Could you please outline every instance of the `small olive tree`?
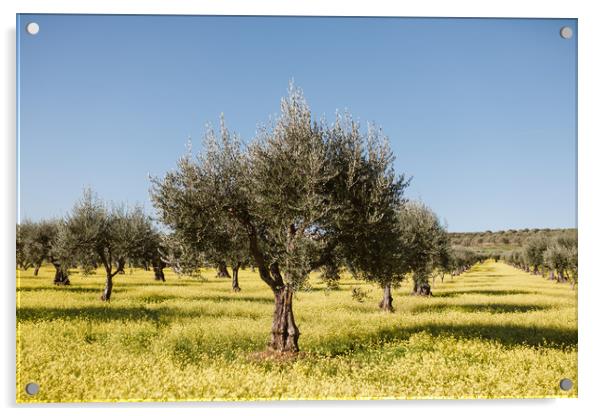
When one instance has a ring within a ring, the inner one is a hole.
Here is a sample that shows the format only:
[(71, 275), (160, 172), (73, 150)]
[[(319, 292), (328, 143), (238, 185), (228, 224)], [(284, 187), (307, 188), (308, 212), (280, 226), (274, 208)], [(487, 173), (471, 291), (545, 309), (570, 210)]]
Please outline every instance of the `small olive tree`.
[(468, 270), (478, 261), (478, 257), (476, 252), (472, 249), (460, 246), (452, 247), (452, 257), (453, 271), (452, 275), (460, 275)]
[(175, 233), (171, 233), (162, 235), (160, 250), (160, 259), (168, 266), (179, 276), (189, 276), (194, 277), (200, 275), (200, 270), (203, 265), (203, 258), (201, 253), (193, 246), (180, 240), (180, 236)]
[[(550, 241), (546, 250), (543, 254), (544, 262), (551, 272), (551, 276), (559, 282), (569, 281), (574, 289), (578, 279), (578, 259), (577, 240), (576, 236), (560, 236)], [(557, 274), (554, 276), (554, 271)]]
[(144, 258), (144, 252), (145, 242), (152, 238), (152, 225), (149, 217), (139, 207), (129, 210), (123, 207), (109, 207), (89, 190), (86, 190), (81, 200), (75, 204), (71, 212), (66, 218), (59, 234), (59, 242), (63, 256), (68, 256), (77, 264), (93, 260), (104, 267), (106, 275), (105, 286), (101, 295), (101, 300), (108, 301), (112, 298), (113, 278), (119, 273), (123, 271), (128, 261), (133, 262), (139, 261)]
[(22, 251), (23, 263), (34, 267), (34, 276), (38, 276), (39, 270), (43, 263), (47, 260), (52, 248), (53, 241), (56, 236), (57, 229), (55, 221), (41, 221), (37, 222), (25, 221), (20, 226), (20, 244)]
[(61, 258), (60, 249), (57, 244), (60, 229), (62, 225), (59, 220), (43, 220), (36, 222), (26, 221), (20, 225), (19, 230), (21, 235), (18, 238), (21, 249), (22, 262), (34, 266), (34, 276), (37, 276), (40, 268), (44, 262), (50, 262), (55, 268), (54, 283), (58, 285), (69, 285), (70, 283), (68, 276), (67, 265), (68, 262)]
[[(235, 293), (241, 290), (238, 277), (239, 270), (249, 264), (250, 260), (247, 237), (241, 226), (235, 222), (227, 222), (221, 224), (213, 230), (213, 244), (203, 252), (203, 257), (208, 263), (217, 265), (217, 277), (230, 278), (232, 282), (232, 288)], [(228, 264), (232, 270), (231, 277), (227, 269)]]
[(543, 275), (543, 269), (545, 265), (544, 258), (544, 253), (548, 246), (548, 238), (536, 235), (534, 236), (528, 237), (523, 246), (524, 253), (523, 256), (528, 269), (534, 274), (538, 275), (539, 274)]
[(28, 237), (31, 230), (31, 221), (27, 221), (16, 225), (16, 264), (19, 269), (26, 270), (33, 265), (32, 264), (27, 254), (26, 246)]
[(428, 279), (437, 267), (442, 255), (442, 251), (447, 250), (448, 239), (446, 231), (436, 215), (431, 209), (421, 202), (412, 201), (403, 205), (399, 212), (399, 223), (402, 246), (406, 252), (408, 266), (414, 280), (413, 295), (431, 296), (431, 287)]
[(163, 242), (164, 236), (159, 231), (155, 229), (150, 221), (145, 221), (144, 227), (147, 228), (145, 232), (149, 238), (143, 241), (138, 249), (139, 255), (133, 261), (133, 266), (141, 266), (146, 270), (152, 269), (155, 281), (165, 282), (165, 276), (164, 269), (167, 265), (166, 261), (163, 259), (162, 254), (165, 249)]
[(398, 285), (409, 271), (407, 252), (403, 246), (400, 232), (398, 211), (404, 202), (403, 191), (410, 183), (402, 176), (397, 176), (392, 167), (394, 157), (389, 147), (387, 139), (376, 128), (372, 127), (368, 130), (366, 149), (351, 149), (349, 157), (355, 167), (350, 180), (356, 184), (350, 188), (348, 209), (351, 210), (341, 219), (349, 221), (341, 227), (344, 255), (347, 260), (347, 266), (355, 278), (377, 283), (383, 289), (383, 297), (378, 306), (385, 312), (393, 312), (392, 288)]

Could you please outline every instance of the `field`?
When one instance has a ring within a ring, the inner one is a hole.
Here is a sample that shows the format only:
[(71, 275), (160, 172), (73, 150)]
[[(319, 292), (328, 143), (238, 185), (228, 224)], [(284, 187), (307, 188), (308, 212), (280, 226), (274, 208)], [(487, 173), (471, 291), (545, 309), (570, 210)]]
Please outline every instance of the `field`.
[[(488, 261), (457, 277), (435, 282), (432, 298), (411, 296), (409, 282), (393, 291), (395, 314), (386, 314), (377, 309), (382, 291), (374, 286), (344, 277), (339, 290), (328, 290), (313, 276), (310, 289), (298, 292), (294, 300), (295, 316), (301, 332), (299, 343), (302, 352), (298, 356), (280, 358), (256, 353), (264, 350), (270, 332), (273, 298), (270, 291), (251, 270), (240, 271), (241, 293), (232, 293), (230, 280), (214, 278), (214, 271), (205, 271), (203, 279), (179, 278), (168, 272), (166, 284), (153, 281), (152, 272), (137, 270), (116, 277), (113, 298), (109, 305), (99, 301), (103, 274), (86, 277), (72, 275), (72, 287), (52, 286), (53, 267), (44, 267), (36, 278), (31, 269), (17, 274), (17, 402), (130, 401), (386, 398), (577, 397), (577, 294), (566, 284), (559, 284), (521, 272), (505, 264)], [(41, 391), (33, 398), (24, 393), (25, 383), (39, 382)], [(352, 287), (358, 287), (369, 294), (363, 303), (351, 297)], [(564, 377), (576, 382), (572, 390), (564, 393), (557, 384)]]

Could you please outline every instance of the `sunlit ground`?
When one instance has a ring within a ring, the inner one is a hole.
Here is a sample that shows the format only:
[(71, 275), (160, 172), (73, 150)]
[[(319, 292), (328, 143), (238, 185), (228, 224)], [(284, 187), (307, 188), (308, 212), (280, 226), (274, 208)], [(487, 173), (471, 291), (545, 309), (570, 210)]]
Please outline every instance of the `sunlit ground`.
[[(33, 270), (18, 272), (17, 395), (18, 402), (61, 401), (128, 401), (401, 398), (573, 397), (577, 395), (577, 294), (568, 284), (559, 284), (521, 272), (505, 264), (489, 261), (456, 278), (436, 281), (431, 298), (411, 297), (408, 281), (393, 292), (395, 312), (387, 315), (378, 309), (381, 292), (377, 287), (345, 277), (338, 290), (328, 290), (314, 277), (309, 290), (297, 293), (293, 309), (301, 332), (299, 343), (302, 353), (295, 358), (275, 359), (252, 353), (265, 350), (271, 325), (272, 296), (268, 287), (250, 270), (240, 271), (241, 293), (232, 293), (230, 280), (216, 278), (214, 271), (205, 271), (204, 280), (178, 277), (168, 271), (166, 283), (154, 282), (151, 272), (136, 270), (116, 277), (112, 300), (108, 305), (99, 300), (103, 283), (102, 273), (87, 278), (74, 273), (71, 287), (54, 287), (52, 266), (41, 269), (39, 277), (33, 277)], [(360, 287), (369, 294), (362, 304), (351, 297), (351, 287)], [(23, 389), (29, 381), (39, 383), (41, 392), (30, 398)], [(562, 377), (575, 381), (572, 391), (564, 392), (558, 387)]]

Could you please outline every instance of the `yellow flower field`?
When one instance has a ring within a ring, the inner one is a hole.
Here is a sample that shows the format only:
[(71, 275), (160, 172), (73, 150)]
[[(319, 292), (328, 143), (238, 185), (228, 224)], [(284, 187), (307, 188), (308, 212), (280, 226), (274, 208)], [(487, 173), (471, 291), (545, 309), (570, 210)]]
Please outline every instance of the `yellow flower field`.
[[(435, 282), (432, 298), (411, 296), (408, 281), (393, 292), (395, 313), (389, 314), (379, 311), (380, 288), (345, 277), (338, 290), (329, 290), (313, 276), (310, 288), (297, 293), (294, 303), (295, 317), (301, 332), (299, 343), (302, 352), (296, 357), (275, 358), (264, 353), (272, 321), (273, 297), (268, 287), (250, 270), (240, 271), (240, 293), (232, 293), (230, 280), (215, 278), (215, 271), (205, 270), (203, 279), (179, 278), (168, 271), (165, 283), (155, 282), (151, 271), (135, 270), (116, 277), (112, 300), (107, 305), (99, 300), (103, 284), (102, 272), (92, 276), (71, 275), (71, 287), (53, 286), (53, 266), (43, 267), (35, 278), (32, 269), (17, 272), (17, 402), (257, 400), (304, 399), (566, 397), (577, 396), (577, 293), (566, 284), (559, 284), (519, 271), (503, 263), (487, 262), (458, 277)], [(369, 293), (363, 303), (351, 298), (351, 288), (358, 287)], [(40, 384), (40, 393), (28, 397), (23, 387), (31, 381)], [(574, 388), (567, 392), (558, 388), (561, 378), (573, 379)]]

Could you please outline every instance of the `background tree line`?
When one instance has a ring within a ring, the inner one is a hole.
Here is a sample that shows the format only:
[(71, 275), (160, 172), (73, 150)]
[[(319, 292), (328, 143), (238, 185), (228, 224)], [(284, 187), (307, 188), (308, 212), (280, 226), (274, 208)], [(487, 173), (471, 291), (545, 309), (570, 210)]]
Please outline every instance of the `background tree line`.
[(486, 250), (499, 251), (510, 250), (523, 245), (527, 239), (537, 236), (547, 238), (553, 238), (566, 233), (576, 232), (576, 229), (555, 229), (545, 228), (541, 229), (535, 228), (526, 228), (517, 230), (513, 229), (497, 231), (471, 232), (449, 232), (451, 244), (459, 246), (470, 247), (476, 250)]
[[(576, 229), (524, 229), (493, 232), (489, 231), (481, 233), (449, 233), (450, 239), (456, 248), (463, 247), (474, 252), (479, 258), (490, 258), (496, 261), (501, 260), (524, 271), (543, 276), (560, 283), (567, 282), (574, 288), (578, 281), (578, 234)], [(512, 238), (508, 244), (506, 238)]]
[(569, 230), (558, 233), (553, 237), (537, 236), (532, 236), (525, 240), (522, 247), (504, 253), (498, 256), (508, 263), (527, 272), (554, 280), (560, 283), (569, 282), (573, 289), (578, 282), (578, 239), (576, 230)]

